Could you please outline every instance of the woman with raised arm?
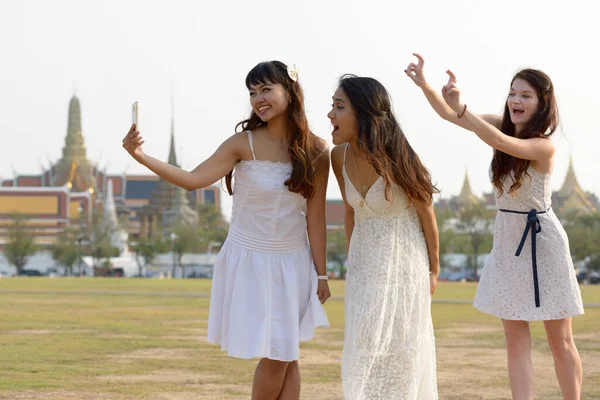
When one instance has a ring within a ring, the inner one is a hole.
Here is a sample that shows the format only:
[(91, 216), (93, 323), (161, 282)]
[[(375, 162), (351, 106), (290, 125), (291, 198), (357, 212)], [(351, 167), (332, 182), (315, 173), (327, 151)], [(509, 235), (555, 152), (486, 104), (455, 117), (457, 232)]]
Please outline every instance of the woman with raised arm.
[(533, 399), (533, 373), (529, 321), (543, 320), (548, 340), (554, 359), (555, 369), (564, 399), (574, 400), (581, 398), (582, 370), (579, 354), (573, 340), (571, 318), (584, 312), (580, 292), (571, 258), (567, 236), (551, 207), (551, 188), (550, 179), (554, 162), (555, 146), (550, 138), (558, 126), (559, 117), (553, 85), (549, 77), (539, 70), (521, 69), (512, 79), (502, 116), (474, 114), (462, 103), (454, 74), (448, 70), (449, 80), (440, 94), (427, 84), (423, 71), (424, 59), (416, 53), (418, 64), (411, 63), (405, 72), (422, 90), (430, 104), (441, 117), (476, 134), (481, 140), (494, 149), (490, 172), (490, 177), (495, 190), (498, 211), (494, 230), (493, 247), (484, 267), (477, 290), (474, 305), (479, 310), (502, 319), (506, 341), (509, 378), (514, 399)]
[[(329, 326), (322, 304), (330, 297), (326, 272), (326, 246), (325, 199), (329, 168), (329, 159), (326, 143), (310, 131), (305, 112), (303, 95), (296, 70), (278, 61), (258, 63), (247, 75), (246, 82), (252, 109), (250, 117), (237, 125), (236, 133), (224, 142), (213, 155), (189, 173), (147, 155), (142, 150), (143, 139), (133, 125), (123, 141), (123, 146), (133, 158), (163, 178), (188, 190), (205, 187), (225, 177), (228, 190), (233, 196), (233, 209), (228, 236), (215, 263), (209, 312), (208, 341), (221, 346), (231, 356), (239, 358), (261, 357), (255, 372), (252, 393), (253, 400), (300, 399), (299, 342), (311, 339), (317, 326)], [(235, 182), (232, 188), (232, 177), (235, 170)]]
[(345, 333), (342, 363), (342, 386), (345, 400), (437, 399), (435, 344), (430, 307), (439, 272), (439, 239), (431, 195), (438, 191), (431, 181), (430, 175), (409, 143), (394, 115), (389, 95), (384, 86), (375, 79), (345, 75), (340, 80), (333, 97), (332, 109), (328, 115), (333, 126), (332, 164), (345, 204), (345, 231), (349, 249), (348, 253), (345, 301)]

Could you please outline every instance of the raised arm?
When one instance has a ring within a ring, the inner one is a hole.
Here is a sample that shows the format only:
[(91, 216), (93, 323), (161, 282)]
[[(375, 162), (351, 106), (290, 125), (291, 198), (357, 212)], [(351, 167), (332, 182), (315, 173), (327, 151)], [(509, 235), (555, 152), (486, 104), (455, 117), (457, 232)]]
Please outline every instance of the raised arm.
[[(417, 53), (412, 53), (418, 60), (417, 64), (411, 62), (404, 71), (409, 78), (419, 87), (420, 87), (429, 103), (437, 114), (442, 118), (459, 126), (465, 129), (470, 129), (463, 119), (458, 119), (458, 114), (445, 102), (441, 94), (430, 85), (426, 80), (424, 70), (424, 66), (425, 62), (422, 56)], [(487, 122), (495, 126), (499, 126), (500, 116), (489, 114), (484, 114), (479, 117)]]
[(133, 125), (123, 140), (123, 146), (136, 161), (143, 165), (162, 178), (176, 185), (189, 190), (206, 187), (216, 182), (222, 178), (230, 171), (241, 158), (243, 140), (245, 139), (244, 134), (240, 133), (234, 135), (221, 144), (214, 154), (205, 161), (189, 172), (145, 154), (141, 147), (144, 142), (139, 131), (135, 131), (135, 125)]
[(521, 159), (540, 162), (548, 164), (555, 152), (555, 147), (552, 141), (546, 138), (538, 138), (522, 139), (506, 135), (495, 126), (491, 124), (479, 116), (470, 112), (460, 100), (460, 91), (456, 85), (456, 76), (448, 69), (449, 81), (442, 89), (442, 95), (445, 102), (454, 112), (461, 114), (461, 124), (464, 128), (474, 132), (480, 139), (493, 148)]
[(342, 172), (344, 153), (346, 144), (336, 146), (331, 153), (333, 171), (339, 186), (344, 204), (344, 230), (346, 239), (347, 249), (349, 249), (350, 242), (354, 226), (354, 209), (347, 203), (345, 192), (345, 184)]

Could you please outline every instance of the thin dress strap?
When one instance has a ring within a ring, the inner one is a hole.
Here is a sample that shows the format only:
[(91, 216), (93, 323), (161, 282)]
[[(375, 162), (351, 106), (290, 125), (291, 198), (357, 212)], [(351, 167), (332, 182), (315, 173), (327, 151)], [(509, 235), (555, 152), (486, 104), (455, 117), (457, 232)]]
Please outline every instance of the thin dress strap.
[(250, 130), (247, 130), (246, 133), (247, 133), (250, 147), (253, 159), (253, 160), (257, 160), (256, 159), (254, 151), (253, 144), (252, 134)]
[(346, 145), (344, 149), (344, 153), (343, 164), (344, 169), (345, 169), (346, 157), (347, 150), (349, 145), (349, 143), (346, 143)]

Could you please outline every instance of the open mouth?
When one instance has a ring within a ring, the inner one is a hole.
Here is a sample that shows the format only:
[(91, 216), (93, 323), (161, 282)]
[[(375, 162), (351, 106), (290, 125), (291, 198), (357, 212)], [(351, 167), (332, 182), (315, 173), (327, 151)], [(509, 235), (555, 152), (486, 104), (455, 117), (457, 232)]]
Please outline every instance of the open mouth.
[(524, 110), (520, 109), (514, 109), (512, 110), (514, 115), (519, 115), (519, 116), (524, 114)]
[(339, 126), (335, 125), (332, 125), (333, 129), (332, 130), (332, 134), (337, 134), (335, 133), (339, 130)]
[(263, 114), (272, 107), (268, 105), (259, 106), (257, 110), (259, 114)]

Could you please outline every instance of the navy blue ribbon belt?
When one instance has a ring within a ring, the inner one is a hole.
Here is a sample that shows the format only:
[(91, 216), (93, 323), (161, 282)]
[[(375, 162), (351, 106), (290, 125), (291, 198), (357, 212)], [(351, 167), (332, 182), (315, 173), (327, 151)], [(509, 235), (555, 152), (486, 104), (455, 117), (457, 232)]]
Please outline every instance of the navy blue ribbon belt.
[(531, 248), (532, 264), (534, 291), (535, 303), (536, 307), (540, 307), (540, 303), (539, 286), (537, 268), (536, 245), (536, 235), (541, 232), (541, 225), (537, 214), (545, 214), (549, 209), (545, 211), (538, 211), (534, 209), (528, 212), (503, 209), (498, 210), (502, 212), (527, 215), (527, 223), (519, 245), (515, 254), (516, 257), (520, 256), (528, 234), (531, 230)]

